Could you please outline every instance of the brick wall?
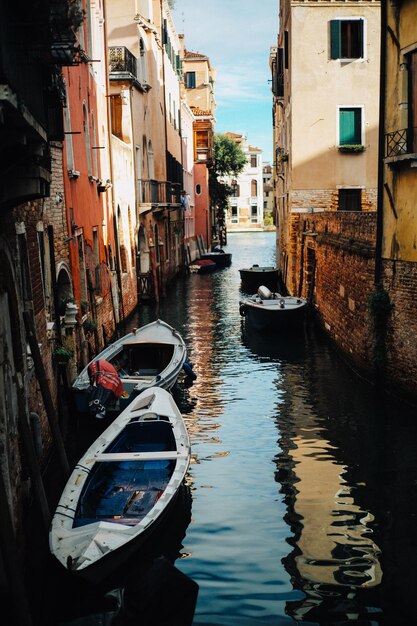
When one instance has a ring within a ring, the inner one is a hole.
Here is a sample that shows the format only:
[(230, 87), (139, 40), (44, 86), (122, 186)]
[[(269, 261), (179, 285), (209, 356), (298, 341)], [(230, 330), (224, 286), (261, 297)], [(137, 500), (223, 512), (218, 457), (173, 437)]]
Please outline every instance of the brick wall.
[(293, 293), (310, 298), (317, 312), (318, 319), (329, 335), (346, 354), (359, 370), (371, 372), (372, 334), (368, 309), (368, 297), (374, 288), (374, 265), (376, 214), (372, 212), (341, 212), (329, 211), (315, 214), (299, 213), (292, 225), (291, 251), (295, 258), (295, 268), (293, 279), (295, 286)]
[(390, 296), (393, 307), (390, 319), (388, 341), (387, 385), (394, 391), (400, 392), (415, 402), (417, 398), (417, 269), (417, 263), (398, 261), (383, 261), (383, 283)]
[[(307, 209), (313, 206), (316, 211), (338, 211), (338, 189), (293, 189), (291, 192), (291, 199), (292, 209)], [(362, 204), (361, 209), (363, 212), (376, 211), (377, 192), (377, 188), (362, 189)]]

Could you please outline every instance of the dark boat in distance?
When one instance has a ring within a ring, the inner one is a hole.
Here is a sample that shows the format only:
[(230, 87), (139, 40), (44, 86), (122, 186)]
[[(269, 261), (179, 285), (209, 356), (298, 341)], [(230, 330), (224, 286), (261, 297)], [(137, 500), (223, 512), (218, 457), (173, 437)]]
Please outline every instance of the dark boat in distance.
[(240, 276), (243, 290), (247, 293), (255, 293), (262, 284), (272, 291), (274, 291), (278, 288), (279, 270), (277, 267), (269, 266), (260, 266), (254, 263), (252, 267), (239, 269)]
[(259, 331), (283, 331), (295, 328), (300, 327), (304, 321), (307, 304), (307, 300), (303, 298), (290, 296), (282, 296), (281, 294), (272, 292), (266, 287), (262, 285), (256, 294), (239, 302), (239, 311), (253, 329)]
[(232, 254), (228, 253), (221, 249), (215, 249), (210, 252), (203, 253), (200, 257), (201, 260), (208, 260), (216, 263), (216, 266), (219, 268), (226, 267), (230, 265), (232, 261)]

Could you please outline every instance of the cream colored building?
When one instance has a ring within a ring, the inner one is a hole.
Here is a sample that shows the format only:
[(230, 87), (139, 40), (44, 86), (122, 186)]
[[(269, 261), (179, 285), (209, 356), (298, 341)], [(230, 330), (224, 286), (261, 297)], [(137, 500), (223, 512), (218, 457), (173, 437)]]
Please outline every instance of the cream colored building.
[(276, 198), (279, 235), (279, 261), (283, 271), (283, 277), (290, 292), (297, 292), (296, 259), (290, 243), (293, 217), (298, 214), (334, 211), (376, 211), (378, 137), (380, 0), (350, 0), (339, 2), (324, 0), (282, 0), (280, 11), (280, 31), (277, 48), (271, 49), (271, 66), (273, 70)]
[(230, 232), (234, 230), (262, 230), (264, 218), (263, 203), (263, 178), (262, 149), (249, 145), (245, 136), (237, 133), (226, 132), (225, 135), (237, 143), (241, 148), (247, 159), (246, 164), (242, 172), (237, 176), (231, 176), (223, 177), (225, 183), (229, 185), (232, 189), (232, 195), (229, 199), (229, 209), (227, 219), (227, 230)]

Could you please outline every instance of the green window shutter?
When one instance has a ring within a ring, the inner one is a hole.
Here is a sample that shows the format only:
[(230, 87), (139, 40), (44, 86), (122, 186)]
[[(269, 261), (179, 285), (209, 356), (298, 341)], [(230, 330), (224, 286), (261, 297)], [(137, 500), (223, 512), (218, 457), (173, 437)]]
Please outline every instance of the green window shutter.
[(339, 145), (357, 145), (361, 144), (361, 109), (357, 108), (353, 108), (349, 109), (340, 109), (339, 116)]
[(330, 55), (331, 59), (337, 59), (341, 57), (341, 25), (340, 20), (330, 20)]

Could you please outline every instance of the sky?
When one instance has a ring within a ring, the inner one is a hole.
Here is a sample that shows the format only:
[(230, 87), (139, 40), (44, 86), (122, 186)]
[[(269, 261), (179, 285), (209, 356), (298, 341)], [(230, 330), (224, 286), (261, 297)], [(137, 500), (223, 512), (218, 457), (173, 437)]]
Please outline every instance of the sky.
[(204, 2), (197, 0), (175, 0), (175, 8), (171, 11), (177, 32), (185, 35), (185, 46), (187, 50), (208, 55), (212, 67), (216, 69), (215, 97), (217, 106), (215, 114), (216, 122), (215, 131), (219, 133), (232, 132), (245, 135), (249, 144), (263, 149), (263, 162), (272, 162), (272, 99), (269, 62), (270, 47), (276, 45), (278, 29), (278, 0), (208, 0)]

